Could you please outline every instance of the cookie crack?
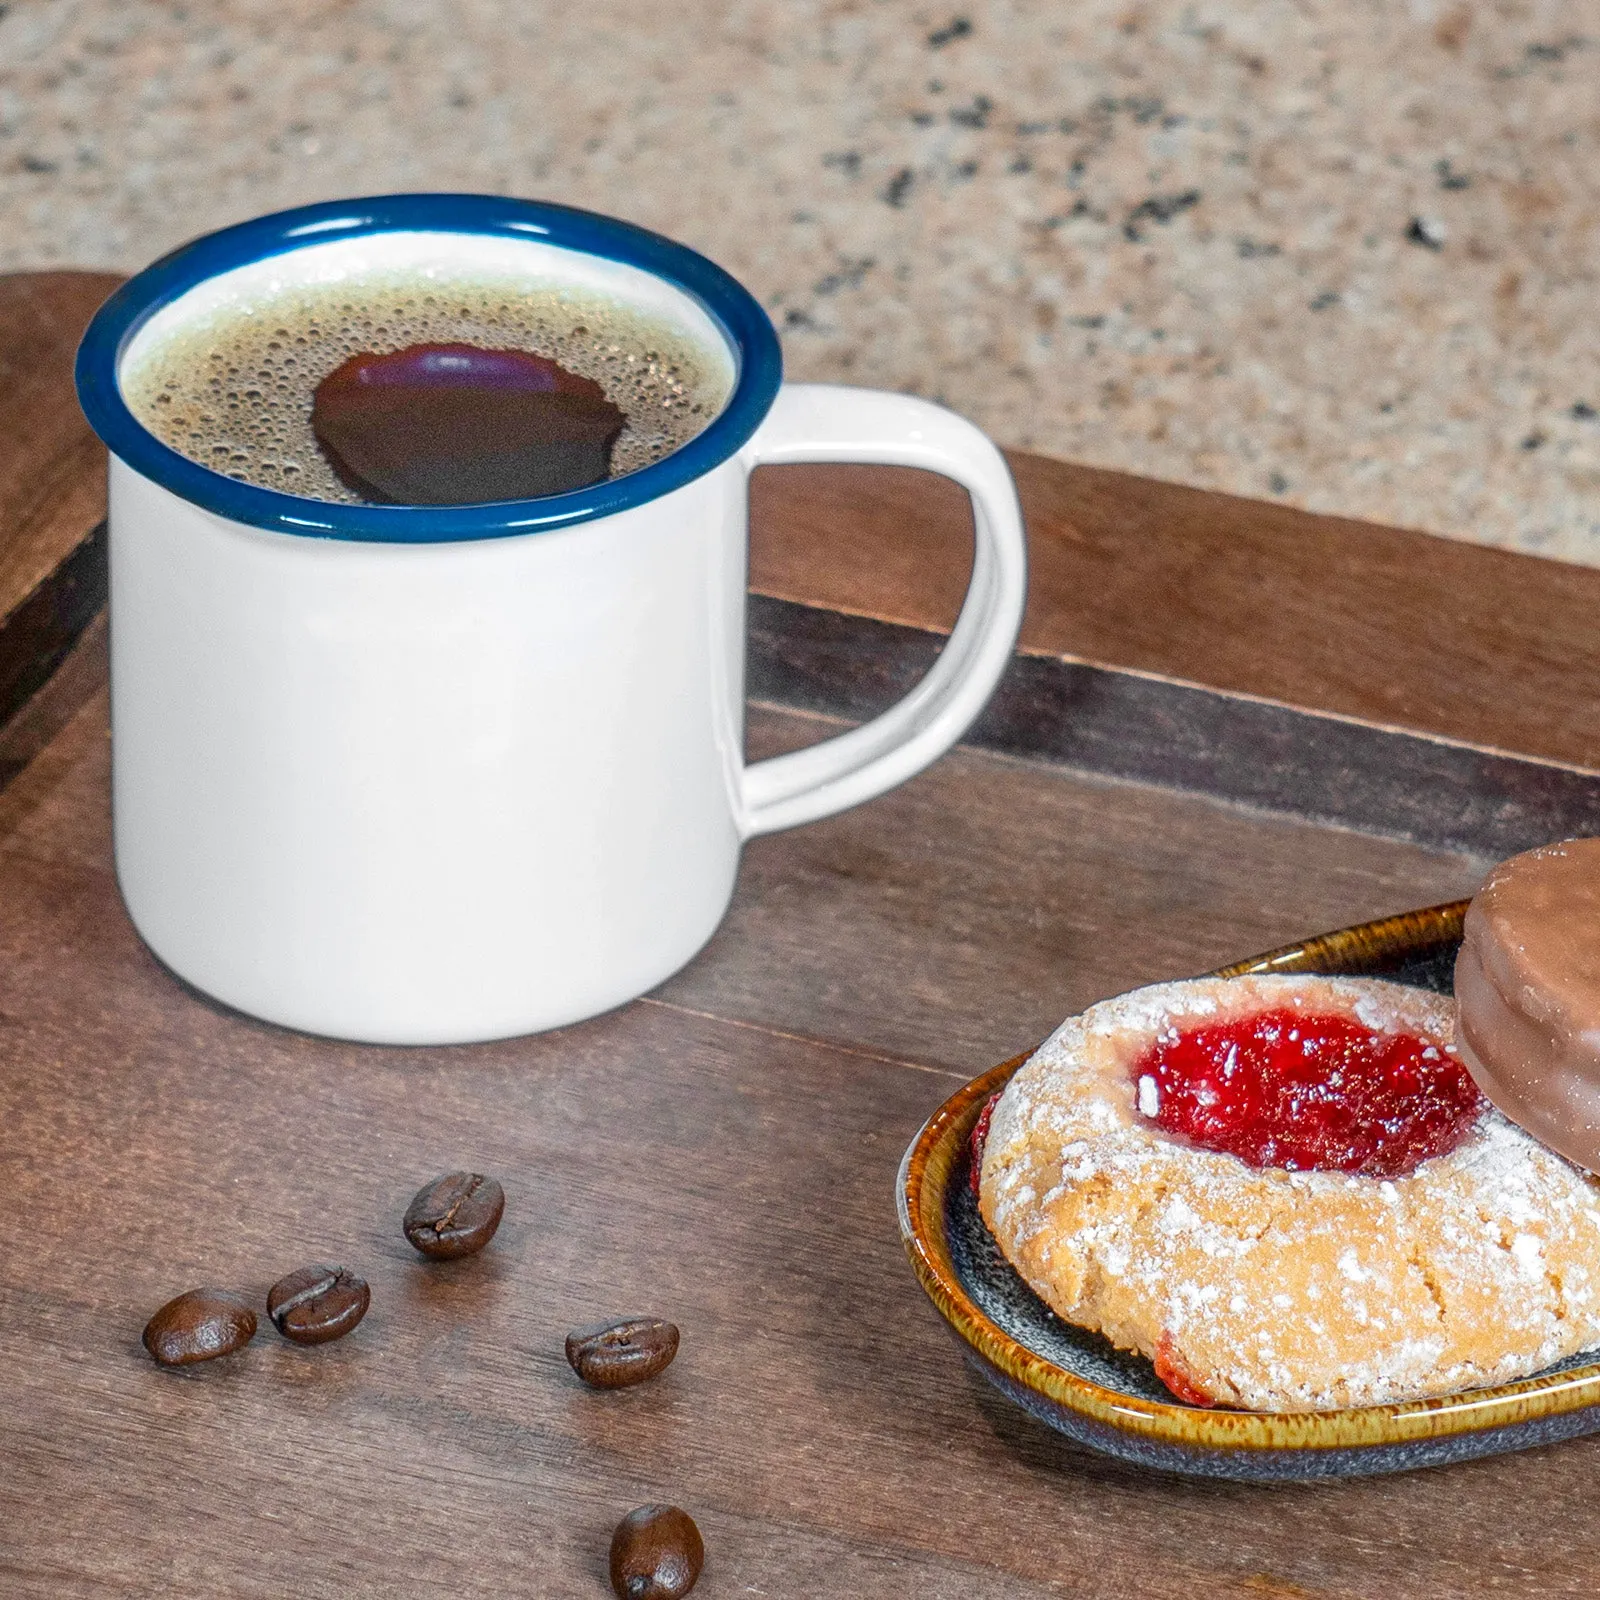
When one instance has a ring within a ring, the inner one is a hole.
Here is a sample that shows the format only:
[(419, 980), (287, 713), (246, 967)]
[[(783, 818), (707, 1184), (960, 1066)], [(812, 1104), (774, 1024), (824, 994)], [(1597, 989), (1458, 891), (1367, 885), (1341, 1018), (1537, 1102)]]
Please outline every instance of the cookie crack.
[(1449, 1319), (1442, 1288), (1431, 1265), (1422, 1255), (1419, 1249), (1413, 1248), (1407, 1258), (1407, 1266), (1417, 1274), (1434, 1305), (1437, 1320), (1442, 1327)]

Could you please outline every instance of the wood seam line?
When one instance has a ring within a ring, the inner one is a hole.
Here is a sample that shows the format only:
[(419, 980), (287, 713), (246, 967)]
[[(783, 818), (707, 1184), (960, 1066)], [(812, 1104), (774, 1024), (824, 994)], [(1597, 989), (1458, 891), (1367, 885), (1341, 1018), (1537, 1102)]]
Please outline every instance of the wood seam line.
[(743, 1020), (649, 996), (642, 996), (636, 1003), (654, 1006), (685, 1016), (692, 1017), (847, 1056), (965, 1082), (969, 1081), (971, 1074), (952, 1068), (941, 1068), (897, 1057), (890, 1056), (816, 1037), (775, 1028), (769, 1025)]

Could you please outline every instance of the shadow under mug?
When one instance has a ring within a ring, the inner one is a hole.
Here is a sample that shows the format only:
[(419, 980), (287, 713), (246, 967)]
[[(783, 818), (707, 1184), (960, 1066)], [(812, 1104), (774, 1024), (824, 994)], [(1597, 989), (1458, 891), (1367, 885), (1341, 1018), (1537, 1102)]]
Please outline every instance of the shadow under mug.
[[(623, 222), (555, 205), (478, 196), (406, 195), (316, 205), (249, 222), (188, 244), (130, 280), (95, 316), (78, 355), (78, 393), (109, 452), (114, 851), (120, 889), (138, 932), (172, 971), (221, 1001), (265, 1020), (324, 1035), (383, 1043), (464, 1043), (547, 1029), (591, 1016), (645, 992), (691, 959), (725, 914), (744, 840), (841, 811), (904, 781), (954, 744), (981, 708), (1007, 665), (1026, 590), (1024, 533), (1014, 487), (1000, 453), (971, 423), (920, 399), (845, 387), (782, 384), (778, 339), (757, 301), (696, 252)], [(664, 312), (730, 362), (731, 397), (700, 435), (656, 464), (572, 494), (459, 508), (333, 504), (254, 487), (190, 461), (160, 442), (128, 409), (119, 381), (131, 353), (185, 319), (308, 279), (391, 271), (517, 274), (545, 283), (573, 278)], [(977, 539), (969, 591), (950, 641), (925, 680), (877, 720), (811, 747), (746, 766), (742, 756), (748, 475), (759, 463), (885, 462), (948, 474), (972, 494)]]

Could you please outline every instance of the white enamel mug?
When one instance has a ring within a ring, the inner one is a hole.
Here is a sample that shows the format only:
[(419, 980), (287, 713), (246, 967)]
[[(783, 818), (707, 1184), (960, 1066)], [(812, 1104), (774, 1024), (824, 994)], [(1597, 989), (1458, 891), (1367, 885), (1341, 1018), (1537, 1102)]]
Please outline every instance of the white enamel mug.
[[(129, 281), (96, 316), (78, 356), (79, 393), (90, 420), (109, 447), (114, 835), (118, 880), (133, 923), (156, 955), (187, 982), (245, 1013), (316, 1034), (385, 1043), (468, 1043), (566, 1025), (638, 996), (688, 962), (716, 928), (731, 896), (743, 841), (865, 802), (925, 767), (956, 741), (986, 701), (1010, 657), (1025, 598), (1025, 544), (1015, 489), (998, 450), (966, 420), (918, 399), (867, 390), (781, 383), (777, 337), (755, 299), (695, 252), (624, 223), (552, 205), (484, 197), (414, 195), (320, 205), (246, 223), (190, 244)], [(583, 287), (668, 316), (729, 374), (730, 400), (700, 436), (656, 464), (572, 495), (454, 508), (332, 504), (250, 486), (186, 460), (147, 432), (125, 404), (118, 375), (191, 320), (252, 306), (282, 287), (378, 270)], [(759, 463), (877, 461), (939, 471), (970, 491), (978, 536), (970, 588), (953, 635), (927, 678), (876, 721), (800, 751), (746, 766), (742, 754), (748, 475)]]

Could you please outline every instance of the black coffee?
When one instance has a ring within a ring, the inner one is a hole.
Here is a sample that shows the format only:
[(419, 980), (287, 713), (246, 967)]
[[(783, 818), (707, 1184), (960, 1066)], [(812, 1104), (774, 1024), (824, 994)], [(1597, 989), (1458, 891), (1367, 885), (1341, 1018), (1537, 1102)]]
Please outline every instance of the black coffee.
[(180, 454), (229, 476), (263, 487), (332, 502), (466, 504), (555, 494), (637, 470), (681, 448), (712, 420), (727, 400), (730, 372), (666, 315), (613, 301), (597, 290), (448, 282), (396, 276), (291, 288), (256, 304), (229, 307), (161, 339), (121, 373), (122, 392), (139, 421)]

